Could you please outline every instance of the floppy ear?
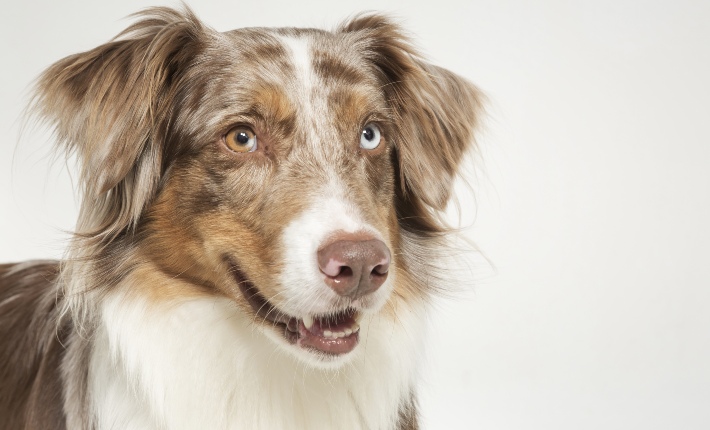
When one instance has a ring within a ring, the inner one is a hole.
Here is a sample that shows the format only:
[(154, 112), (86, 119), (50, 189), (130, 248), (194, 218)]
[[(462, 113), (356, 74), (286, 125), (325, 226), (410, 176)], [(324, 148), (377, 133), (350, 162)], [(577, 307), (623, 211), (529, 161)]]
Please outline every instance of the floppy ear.
[(60, 147), (67, 155), (76, 154), (79, 160), (83, 197), (78, 232), (83, 236), (99, 238), (113, 237), (135, 223), (157, 188), (161, 172), (163, 143), (173, 97), (180, 72), (195, 56), (204, 28), (192, 12), (187, 10), (183, 13), (167, 8), (154, 8), (138, 14), (140, 19), (109, 42), (90, 51), (70, 56), (55, 63), (39, 77), (32, 106), (34, 113), (53, 128)]
[[(385, 95), (392, 108), (392, 117), (396, 124), (395, 148), (398, 156), (401, 192), (406, 199), (415, 199), (435, 210), (443, 210), (449, 199), (452, 182), (464, 154), (473, 144), (473, 132), (477, 124), (482, 97), (476, 87), (461, 77), (447, 70), (428, 64), (421, 59), (397, 25), (380, 16), (372, 15), (357, 18), (343, 26), (341, 31), (359, 33), (365, 46), (367, 54), (379, 73)], [(420, 206), (420, 202), (410, 201), (416, 206)]]

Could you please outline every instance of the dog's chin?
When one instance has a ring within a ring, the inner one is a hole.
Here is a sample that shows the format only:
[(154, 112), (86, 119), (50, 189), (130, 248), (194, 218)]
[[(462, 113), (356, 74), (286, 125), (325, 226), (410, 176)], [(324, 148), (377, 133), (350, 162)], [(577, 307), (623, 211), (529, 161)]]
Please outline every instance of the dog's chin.
[(372, 312), (371, 306), (353, 305), (334, 306), (331, 312), (298, 317), (283, 311), (266, 299), (238, 266), (230, 261), (230, 270), (239, 287), (241, 293), (248, 303), (254, 315), (253, 319), (260, 327), (265, 335), (288, 353), (307, 364), (327, 368), (336, 368), (348, 362), (356, 355), (360, 339), (360, 326), (363, 314)]

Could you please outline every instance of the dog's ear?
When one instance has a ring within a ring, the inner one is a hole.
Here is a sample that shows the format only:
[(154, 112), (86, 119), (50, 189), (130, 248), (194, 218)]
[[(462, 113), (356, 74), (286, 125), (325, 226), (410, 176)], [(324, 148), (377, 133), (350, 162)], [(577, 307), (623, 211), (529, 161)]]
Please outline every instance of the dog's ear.
[[(477, 125), (482, 96), (471, 83), (449, 71), (429, 64), (422, 60), (397, 25), (379, 15), (367, 15), (356, 18), (343, 26), (341, 31), (359, 35), (359, 41), (365, 45), (366, 54), (380, 76), (382, 89), (392, 109), (392, 117), (396, 124), (394, 142), (398, 157), (401, 193), (405, 199), (416, 199), (436, 210), (444, 209), (450, 197), (452, 182), (464, 154), (473, 145), (473, 132)], [(409, 203), (418, 206), (420, 202), (413, 201)]]
[(157, 188), (161, 172), (163, 145), (176, 83), (185, 65), (194, 59), (205, 29), (191, 11), (180, 12), (166, 8), (153, 8), (138, 14), (139, 19), (111, 41), (90, 51), (70, 56), (55, 63), (39, 77), (32, 106), (33, 112), (53, 129), (61, 149), (68, 154), (76, 154), (80, 166), (83, 197), (78, 233), (91, 237), (116, 235), (135, 223)]

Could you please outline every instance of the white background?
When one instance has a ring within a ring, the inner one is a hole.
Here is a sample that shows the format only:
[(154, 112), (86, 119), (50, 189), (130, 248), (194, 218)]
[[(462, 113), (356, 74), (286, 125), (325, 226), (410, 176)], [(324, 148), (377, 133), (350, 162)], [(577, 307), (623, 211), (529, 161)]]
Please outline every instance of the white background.
[[(489, 262), (477, 254), (470, 265), (474, 285), (453, 299), (440, 301), (431, 317), (430, 350), (420, 393), (426, 429), (710, 429), (710, 44), (710, 2), (618, 0), (584, 1), (367, 1), (209, 1), (191, 4), (201, 18), (219, 31), (244, 26), (316, 26), (328, 28), (362, 10), (386, 10), (402, 21), (429, 59), (475, 81), (489, 97), (488, 115), (477, 162), (468, 168), (475, 199), (463, 195), (462, 219), (467, 231)], [(109, 39), (127, 24), (126, 15), (151, 4), (144, 1), (30, 0), (3, 6), (0, 47), (0, 261), (60, 256), (77, 211), (67, 170), (60, 161), (50, 168), (50, 144), (35, 132), (18, 141), (19, 120), (31, 81), (46, 66), (66, 55), (91, 48)]]

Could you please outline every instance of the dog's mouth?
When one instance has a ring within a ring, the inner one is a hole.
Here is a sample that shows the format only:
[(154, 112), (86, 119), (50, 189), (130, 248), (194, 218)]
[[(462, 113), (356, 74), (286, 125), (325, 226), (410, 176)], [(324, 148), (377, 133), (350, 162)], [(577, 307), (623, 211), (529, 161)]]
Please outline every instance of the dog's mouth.
[(269, 323), (280, 330), (287, 341), (292, 344), (312, 352), (334, 356), (343, 355), (352, 351), (357, 345), (359, 341), (359, 313), (355, 308), (349, 307), (327, 314), (309, 315), (299, 318), (287, 314), (277, 308), (264, 297), (237, 264), (229, 259), (230, 270), (242, 294), (254, 311), (257, 317)]

